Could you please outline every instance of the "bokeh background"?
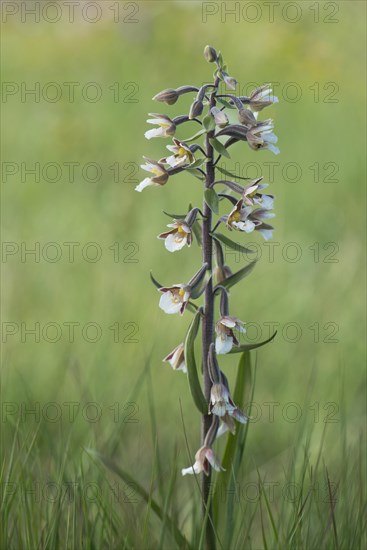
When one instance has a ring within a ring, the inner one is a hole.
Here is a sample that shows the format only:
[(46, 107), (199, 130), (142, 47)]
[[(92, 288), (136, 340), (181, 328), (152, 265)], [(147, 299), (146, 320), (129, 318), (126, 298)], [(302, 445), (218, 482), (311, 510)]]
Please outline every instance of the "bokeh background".
[[(163, 471), (170, 472), (173, 454), (177, 452), (177, 470), (188, 465), (182, 418), (192, 453), (199, 445), (200, 423), (183, 373), (174, 373), (161, 359), (182, 340), (191, 315), (167, 316), (158, 307), (159, 295), (149, 279), (149, 271), (165, 284), (187, 281), (200, 265), (200, 251), (196, 246), (171, 256), (156, 237), (170, 221), (162, 212), (184, 212), (190, 203), (201, 204), (201, 183), (188, 175), (178, 175), (163, 188), (136, 193), (133, 188), (145, 175), (139, 168), (143, 155), (158, 159), (164, 155), (166, 140), (144, 140), (148, 111), (175, 115), (187, 112), (193, 97), (190, 93), (170, 108), (153, 102), (151, 97), (164, 88), (210, 81), (213, 71), (201, 54), (207, 42), (221, 50), (242, 91), (270, 81), (280, 102), (263, 114), (274, 118), (281, 154), (251, 151), (245, 144), (234, 146), (223, 166), (252, 177), (262, 173), (276, 196), (274, 246), (266, 246), (259, 235), (238, 236), (239, 242), (257, 247), (259, 262), (253, 274), (231, 292), (232, 313), (250, 323), (247, 340), (252, 342), (267, 338), (272, 322), (279, 329), (275, 341), (257, 352), (255, 397), (258, 418), (250, 428), (246, 451), (250, 471), (256, 463), (272, 481), (279, 482), (305, 418), (313, 432), (310, 450), (317, 455), (321, 442), (332, 480), (340, 481), (342, 468), (339, 446), (342, 426), (346, 447), (355, 454), (364, 431), (365, 243), (365, 53), (365, 2), (314, 2), (278, 3), (271, 18), (268, 3), (224, 2), (106, 2), (76, 3), (73, 22), (64, 3), (41, 12), (49, 2), (42, 2), (39, 20), (24, 10), (35, 2), (4, 2), (2, 32), (2, 113), (3, 117), (2, 258), (2, 400), (10, 404), (3, 419), (4, 462), (10, 457), (17, 419), (25, 439), (37, 429), (38, 474), (30, 468), (30, 479), (54, 479), (61, 460), (72, 479), (86, 446), (105, 452), (149, 487), (157, 436), (162, 455)], [(232, 383), (236, 374), (236, 355), (220, 362)], [(195, 490), (194, 479), (178, 479), (178, 486), (184, 499)], [(227, 262), (236, 270), (251, 259), (227, 253)], [(70, 423), (67, 402), (80, 402), (79, 414)], [(197, 131), (195, 125), (180, 128), (179, 136), (185, 138)], [(40, 407), (40, 420), (24, 412), (24, 407)], [(25, 330), (40, 324), (39, 342)], [(94, 423), (95, 409), (84, 409), (92, 401), (102, 413)], [(40, 247), (38, 256), (26, 255), (23, 251)], [(77, 243), (72, 261), (67, 243)], [(67, 323), (76, 323), (72, 340)], [(70, 177), (70, 163), (76, 163), (74, 178)], [(50, 420), (59, 409), (63, 413), (54, 422)], [(32, 167), (40, 172), (39, 177), (26, 171)], [(33, 87), (37, 95), (24, 93)], [(274, 417), (268, 412), (274, 403)]]

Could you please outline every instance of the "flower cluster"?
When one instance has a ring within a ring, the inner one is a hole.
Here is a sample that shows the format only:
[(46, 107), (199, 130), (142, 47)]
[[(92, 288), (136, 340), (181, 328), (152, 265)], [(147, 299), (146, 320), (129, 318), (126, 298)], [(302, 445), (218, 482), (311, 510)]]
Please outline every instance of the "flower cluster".
[[(237, 423), (245, 424), (249, 419), (233, 401), (226, 376), (220, 368), (217, 357), (224, 354), (240, 352), (247, 346), (241, 346), (238, 336), (246, 332), (245, 322), (229, 312), (229, 289), (246, 275), (253, 266), (247, 266), (234, 274), (225, 262), (223, 245), (235, 249), (238, 245), (227, 236), (234, 230), (246, 233), (257, 231), (267, 240), (271, 238), (273, 229), (267, 220), (273, 217), (274, 196), (266, 191), (268, 187), (261, 176), (244, 185), (237, 183), (231, 171), (222, 171), (217, 164), (223, 155), (230, 157), (228, 149), (237, 143), (246, 142), (251, 151), (267, 150), (275, 154), (279, 153), (272, 119), (259, 120), (260, 112), (279, 101), (273, 94), (269, 83), (256, 89), (248, 96), (237, 96), (233, 93), (237, 85), (236, 79), (229, 75), (221, 54), (210, 46), (205, 46), (204, 55), (206, 60), (215, 65), (214, 82), (200, 87), (184, 86), (163, 90), (152, 99), (167, 105), (173, 105), (183, 96), (194, 94), (187, 114), (172, 118), (166, 114), (151, 113), (147, 122), (155, 127), (146, 131), (145, 138), (169, 138), (173, 143), (166, 146), (169, 154), (156, 161), (146, 158), (142, 168), (150, 173), (135, 189), (140, 192), (148, 187), (161, 187), (183, 171), (196, 177), (204, 189), (203, 208), (191, 207), (183, 214), (172, 216), (167, 230), (158, 235), (169, 252), (176, 252), (192, 245), (195, 239), (203, 251), (202, 265), (189, 281), (163, 287), (152, 278), (161, 294), (159, 306), (167, 314), (184, 314), (186, 309), (195, 314), (185, 340), (163, 359), (175, 370), (179, 370), (188, 375), (189, 384), (195, 403), (204, 417), (211, 418), (211, 424), (204, 435), (192, 466), (182, 470), (183, 475), (191, 473), (210, 475), (211, 467), (218, 472), (223, 469), (212, 447), (217, 437), (228, 431), (234, 434)], [(210, 393), (204, 395), (196, 372), (194, 342), (201, 322), (203, 334), (215, 334), (214, 341), (207, 341), (203, 337), (202, 356), (204, 380), (209, 381)], [(200, 130), (188, 139), (177, 138), (180, 126), (187, 123), (199, 124)], [(220, 299), (217, 321), (209, 312), (215, 310), (215, 301), (219, 295)], [(214, 179), (217, 170), (225, 174), (226, 179)], [(220, 93), (219, 86), (221, 81), (230, 93)], [(204, 294), (204, 303), (201, 307), (195, 302)], [(228, 231), (227, 235), (217, 232), (221, 225)], [(212, 223), (214, 214), (218, 216), (216, 224)], [(211, 267), (214, 255), (217, 266)], [(220, 214), (223, 203), (225, 211)], [(232, 122), (234, 113), (237, 121)]]

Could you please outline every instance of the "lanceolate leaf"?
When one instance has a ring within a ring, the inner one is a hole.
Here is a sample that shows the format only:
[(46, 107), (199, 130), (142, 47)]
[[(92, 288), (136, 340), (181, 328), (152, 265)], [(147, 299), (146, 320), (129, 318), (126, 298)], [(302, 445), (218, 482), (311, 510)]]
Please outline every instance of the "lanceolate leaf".
[(180, 548), (189, 548), (188, 542), (184, 536), (178, 528), (176, 524), (153, 498), (133, 477), (123, 470), (108, 458), (93, 449), (85, 449), (90, 456), (99, 460), (110, 470), (114, 473), (125, 483), (135, 491), (150, 507), (160, 520), (165, 522), (169, 527), (176, 541)]
[(186, 139), (182, 140), (183, 142), (187, 143), (193, 141), (204, 134), (205, 133), (205, 129), (201, 129), (201, 130), (197, 132), (197, 133), (190, 137)]
[(275, 337), (278, 331), (274, 331), (276, 332), (268, 339), (264, 341), (252, 344), (244, 344), (235, 348), (235, 345), (229, 353), (238, 353), (252, 350), (263, 346), (272, 341)]
[(212, 238), (220, 242), (229, 248), (233, 249), (234, 250), (245, 254), (254, 253), (254, 250), (249, 249), (233, 241), (226, 236), (220, 233), (213, 233), (215, 234), (211, 234)]
[(235, 109), (235, 105), (234, 104), (230, 104), (228, 101), (223, 98), (217, 98), (217, 101), (226, 107), (230, 109)]
[(254, 261), (221, 282), (221, 286), (224, 286), (227, 290), (236, 284), (245, 277), (250, 274), (250, 273), (253, 269), (255, 267), (256, 261), (255, 259)]
[(210, 141), (211, 144), (216, 151), (220, 154), (225, 157), (230, 158), (230, 155), (225, 147), (219, 140), (215, 138), (211, 138)]
[(172, 214), (165, 211), (163, 211), (164, 214), (169, 217), (175, 219), (183, 219), (185, 218), (187, 214)]
[(210, 114), (209, 114), (205, 116), (203, 120), (203, 124), (207, 132), (209, 132), (215, 129), (215, 122), (214, 117)]
[(203, 181), (205, 178), (205, 177), (198, 169), (194, 168), (186, 168), (185, 171), (191, 174), (199, 179)]
[(203, 158), (199, 158), (201, 159), (197, 159), (196, 161), (189, 165), (189, 168), (192, 169), (200, 167), (201, 165), (205, 163), (206, 160)]
[(208, 409), (208, 405), (202, 392), (198, 376), (194, 348), (195, 339), (199, 330), (201, 313), (198, 311), (191, 323), (186, 336), (184, 348), (185, 360), (190, 390), (195, 404), (201, 414), (207, 414)]
[(246, 177), (241, 177), (217, 165), (216, 167), (216, 171), (217, 170), (223, 174), (240, 180), (249, 180), (252, 178)]
[(205, 201), (211, 210), (216, 214), (218, 214), (219, 210), (219, 201), (218, 196), (214, 189), (212, 188), (208, 188), (210, 189), (206, 189), (204, 195)]

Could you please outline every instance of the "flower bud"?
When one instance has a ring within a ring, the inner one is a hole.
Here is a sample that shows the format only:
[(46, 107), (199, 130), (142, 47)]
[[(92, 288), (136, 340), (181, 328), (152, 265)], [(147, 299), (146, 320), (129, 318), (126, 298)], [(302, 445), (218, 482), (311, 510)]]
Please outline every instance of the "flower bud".
[(212, 63), (216, 61), (217, 59), (217, 54), (216, 50), (212, 47), (208, 45), (204, 48), (204, 56), (206, 60), (210, 63)]
[(238, 118), (241, 123), (248, 126), (256, 126), (257, 122), (255, 117), (252, 112), (248, 109), (245, 108), (241, 108), (238, 112)]
[(189, 119), (191, 120), (202, 114), (203, 110), (203, 102), (199, 100), (196, 100), (192, 103), (189, 114)]
[(235, 78), (230, 76), (226, 73), (223, 73), (223, 79), (228, 88), (235, 90), (236, 88), (237, 82)]
[(154, 100), (161, 102), (163, 102), (169, 105), (175, 104), (179, 96), (179, 93), (174, 89), (166, 89), (154, 96), (153, 99)]
[(214, 118), (215, 122), (218, 127), (223, 128), (228, 125), (229, 121), (227, 115), (217, 107), (212, 107), (211, 112)]

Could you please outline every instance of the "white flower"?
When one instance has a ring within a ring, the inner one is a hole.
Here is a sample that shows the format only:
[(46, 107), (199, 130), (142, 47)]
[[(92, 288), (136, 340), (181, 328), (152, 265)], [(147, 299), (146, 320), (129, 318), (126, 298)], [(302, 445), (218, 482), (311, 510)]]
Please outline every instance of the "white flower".
[(227, 413), (225, 415), (221, 417), (221, 423), (219, 427), (217, 432), (216, 437), (217, 438), (221, 437), (223, 434), (229, 431), (234, 435), (236, 431), (236, 428), (235, 423), (232, 417)]
[(243, 206), (244, 199), (240, 199), (227, 217), (226, 223), (229, 230), (236, 229), (248, 233), (252, 232), (255, 228), (256, 224), (252, 220), (248, 218), (251, 212), (251, 208)]
[(269, 210), (273, 207), (274, 197), (271, 195), (267, 195), (258, 192), (268, 187), (268, 184), (261, 184), (262, 177), (251, 181), (245, 188), (243, 194), (244, 203), (251, 206), (257, 204), (263, 208)]
[(255, 126), (249, 129), (246, 134), (246, 138), (249, 146), (254, 150), (267, 149), (271, 151), (275, 154), (279, 154), (280, 150), (274, 145), (278, 140), (277, 136), (272, 132), (273, 128), (273, 124), (271, 120), (267, 120), (259, 123)]
[(158, 290), (163, 293), (160, 299), (159, 306), (162, 310), (168, 314), (180, 313), (182, 316), (184, 312), (190, 297), (190, 286), (182, 284), (178, 284), (171, 287), (163, 287)]
[(160, 162), (168, 164), (172, 167), (176, 167), (181, 166), (187, 164), (192, 164), (195, 160), (194, 156), (189, 147), (184, 143), (180, 141), (175, 138), (173, 138), (175, 145), (170, 145), (166, 146), (168, 150), (174, 153), (174, 154), (166, 158), (160, 159)]
[(195, 461), (194, 465), (188, 468), (182, 469), (182, 475), (191, 474), (198, 474), (202, 472), (208, 476), (209, 474), (209, 465), (211, 465), (214, 470), (219, 471), (224, 470), (214, 452), (210, 447), (204, 446), (199, 449), (195, 455)]
[(185, 373), (187, 373), (187, 369), (185, 361), (184, 352), (184, 345), (182, 342), (181, 344), (177, 346), (174, 350), (163, 359), (164, 362), (168, 362), (174, 370), (180, 370)]
[(263, 207), (263, 208), (256, 209), (250, 214), (250, 218), (254, 221), (256, 225), (255, 230), (262, 234), (265, 240), (270, 240), (272, 237), (273, 226), (263, 222), (264, 219), (274, 218), (275, 214)]
[(155, 118), (148, 119), (146, 123), (158, 125), (158, 128), (156, 128), (149, 130), (144, 134), (147, 139), (158, 137), (166, 137), (173, 136), (176, 130), (176, 126), (174, 122), (166, 115), (157, 114), (153, 113), (149, 113), (150, 117), (151, 116)]
[(241, 325), (244, 325), (244, 322), (237, 318), (233, 316), (222, 316), (220, 320), (216, 324), (215, 331), (216, 329), (217, 336), (215, 345), (217, 354), (225, 354), (232, 350), (233, 345), (239, 346), (239, 343), (233, 331), (233, 330), (237, 330), (238, 332), (245, 333), (246, 329)]
[(141, 181), (135, 189), (136, 191), (140, 192), (144, 189), (149, 186), (161, 186), (165, 184), (168, 180), (169, 176), (167, 171), (162, 164), (153, 160), (146, 159), (146, 163), (140, 166), (142, 169), (151, 173), (155, 175), (149, 178), (145, 178), (142, 182)]
[(168, 227), (172, 228), (171, 230), (163, 233), (158, 236), (159, 239), (165, 239), (165, 246), (168, 251), (172, 252), (180, 250), (187, 244), (188, 247), (190, 247), (192, 242), (192, 235), (190, 227), (184, 221), (178, 220), (180, 221), (174, 220), (174, 223), (168, 225)]
[(279, 101), (277, 97), (272, 95), (272, 91), (271, 84), (265, 84), (252, 92), (249, 99), (250, 108), (256, 112), (261, 111), (265, 107), (270, 105), (274, 103), (278, 103)]
[[(226, 386), (221, 383), (212, 384), (209, 407), (209, 414), (213, 414), (220, 417), (227, 425), (227, 429), (229, 429), (233, 432), (234, 427), (232, 422), (228, 420), (231, 416), (241, 423), (245, 423), (248, 421), (248, 417), (235, 405)], [(221, 433), (224, 433), (225, 428), (221, 428)]]

